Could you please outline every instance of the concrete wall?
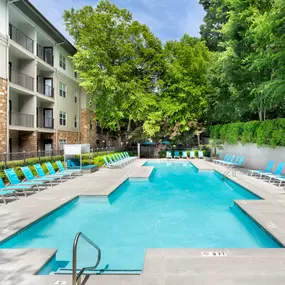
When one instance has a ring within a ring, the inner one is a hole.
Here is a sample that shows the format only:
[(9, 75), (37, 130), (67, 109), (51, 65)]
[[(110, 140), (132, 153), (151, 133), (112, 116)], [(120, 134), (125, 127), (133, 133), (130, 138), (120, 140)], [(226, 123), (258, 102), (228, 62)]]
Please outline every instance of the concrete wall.
[(274, 170), (278, 163), (285, 161), (285, 147), (278, 147), (274, 148), (266, 147), (257, 147), (256, 144), (249, 144), (243, 145), (239, 144), (237, 145), (233, 145), (225, 144), (223, 150), (217, 150), (217, 152), (220, 152), (222, 157), (226, 154), (245, 155), (244, 165), (246, 168), (253, 169), (265, 169), (266, 166), (269, 160), (275, 160)]

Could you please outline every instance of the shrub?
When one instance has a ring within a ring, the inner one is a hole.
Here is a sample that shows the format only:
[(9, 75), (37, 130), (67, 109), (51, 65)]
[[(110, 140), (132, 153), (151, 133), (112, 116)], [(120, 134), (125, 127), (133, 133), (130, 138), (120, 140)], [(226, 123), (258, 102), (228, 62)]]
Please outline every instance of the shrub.
[(236, 144), (240, 142), (244, 144), (249, 143), (255, 143), (259, 146), (267, 145), (272, 147), (281, 146), (285, 146), (285, 118), (279, 118), (281, 119), (269, 120), (261, 122), (257, 121), (253, 121), (244, 123), (235, 123), (222, 125), (218, 125), (210, 127), (210, 133), (212, 138), (216, 139), (220, 139), (228, 143), (232, 144)]

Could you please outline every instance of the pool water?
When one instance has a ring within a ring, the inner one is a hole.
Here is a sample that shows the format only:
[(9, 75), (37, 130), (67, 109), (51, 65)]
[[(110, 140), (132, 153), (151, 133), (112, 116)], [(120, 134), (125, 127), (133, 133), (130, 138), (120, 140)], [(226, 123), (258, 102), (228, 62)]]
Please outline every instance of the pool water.
[[(222, 180), (220, 175), (214, 172), (198, 172), (191, 163), (147, 163), (148, 166), (156, 166), (149, 180), (128, 180), (119, 187), (109, 198), (81, 197), (66, 205), (1, 245), (1, 248), (57, 248), (55, 271), (59, 267), (71, 268), (72, 252), (72, 246), (75, 235), (80, 231), (96, 243), (102, 249), (102, 259), (98, 269), (119, 269), (123, 270), (142, 269), (146, 248), (275, 248), (280, 246), (234, 204), (233, 200), (255, 199), (259, 198), (235, 183), (229, 181), (226, 185)], [(78, 248), (78, 268), (94, 264), (96, 260), (96, 251), (82, 239)]]

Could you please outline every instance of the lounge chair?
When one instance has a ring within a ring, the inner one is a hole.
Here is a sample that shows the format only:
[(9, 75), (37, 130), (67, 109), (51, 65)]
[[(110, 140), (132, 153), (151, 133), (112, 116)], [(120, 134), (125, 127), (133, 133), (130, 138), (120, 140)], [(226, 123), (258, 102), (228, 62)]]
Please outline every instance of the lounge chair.
[(214, 162), (218, 164), (224, 162), (226, 162), (230, 160), (232, 156), (227, 154), (226, 154), (223, 159), (218, 159), (214, 161)]
[(62, 176), (54, 175), (46, 175), (46, 174), (43, 169), (41, 165), (39, 164), (35, 164), (34, 167), (39, 177), (44, 178), (48, 178), (53, 180), (54, 181), (60, 180), (59, 181), (61, 182), (66, 181), (66, 178)]
[(262, 173), (268, 174), (271, 173), (271, 170), (274, 164), (274, 161), (272, 160), (270, 161), (269, 161), (265, 169), (266, 170), (248, 170), (248, 174), (249, 176), (260, 175)]
[(195, 157), (195, 152), (194, 151), (190, 151), (190, 159), (194, 159)]
[(225, 161), (220, 164), (226, 165), (235, 164), (233, 163), (238, 163), (240, 158), (240, 156), (236, 156), (234, 160), (230, 159), (233, 161)]
[(283, 169), (285, 165), (284, 161), (283, 163), (282, 161), (277, 167), (274, 173), (261, 173), (260, 175), (260, 179), (264, 178), (265, 180), (268, 179), (269, 179), (269, 182), (277, 180), (282, 181), (284, 177), (282, 174)]
[(180, 158), (179, 151), (175, 151), (174, 154), (174, 158), (177, 159), (175, 158), (179, 159)]
[(42, 190), (41, 189), (41, 187), (46, 188), (47, 188), (45, 182), (39, 181), (25, 181), (21, 182), (18, 177), (16, 173), (13, 168), (9, 168), (11, 169), (5, 169), (4, 171), (9, 181), (12, 185), (29, 186), (37, 188), (38, 191)]
[(229, 162), (223, 165), (226, 165), (236, 167), (242, 167), (243, 162), (245, 158), (245, 156), (241, 156), (240, 158), (238, 155), (238, 159), (237, 159), (233, 162)]
[(198, 153), (198, 157), (199, 159), (203, 159), (204, 157), (203, 151), (199, 151)]
[(222, 161), (218, 164), (222, 164), (222, 165), (230, 163), (234, 163), (234, 160), (236, 156), (234, 155), (233, 155), (226, 161)]
[(32, 189), (32, 186), (24, 186), (18, 185), (6, 186), (1, 178), (0, 179), (0, 195), (4, 203), (6, 204), (6, 197), (10, 197), (12, 196), (18, 199), (18, 196), (16, 195), (16, 191), (17, 192), (25, 193), (23, 194), (27, 197), (26, 189), (27, 190), (32, 190), (34, 193), (34, 189)]
[(129, 159), (126, 159), (123, 157), (118, 153), (119, 154), (113, 154), (113, 161), (119, 164), (121, 163), (123, 166), (128, 164), (130, 161)]
[(135, 160), (139, 157), (135, 156), (130, 156), (128, 152), (124, 152), (124, 153), (128, 159), (129, 158)]
[(187, 159), (188, 158), (187, 153), (187, 151), (183, 151), (182, 154), (182, 158)]
[(115, 168), (122, 167), (122, 166), (121, 164), (109, 162), (106, 156), (103, 157), (105, 163), (105, 167), (110, 168)]
[(45, 164), (50, 175), (52, 175), (54, 177), (59, 177), (69, 179), (73, 179), (74, 177), (75, 176), (70, 173), (66, 173), (56, 172), (53, 167), (51, 163), (49, 162), (45, 163)]
[(126, 154), (126, 152), (120, 153), (120, 155), (125, 159), (131, 162), (132, 162), (138, 158), (136, 157), (131, 157)]
[(128, 164), (134, 161), (134, 159), (130, 157), (128, 157), (122, 153), (118, 153), (117, 156), (118, 158), (119, 156), (119, 159), (127, 164)]
[(60, 160), (56, 161), (56, 163), (59, 169), (60, 174), (61, 173), (66, 173), (66, 174), (70, 173), (71, 175), (75, 175), (80, 176), (78, 175), (83, 175), (82, 169), (65, 169), (64, 166)]
[(111, 163), (120, 166), (118, 167), (123, 167), (125, 163), (126, 162), (121, 161), (117, 161), (113, 160), (111, 156), (109, 155), (107, 155), (107, 157)]
[(172, 157), (171, 151), (167, 151), (166, 156), (167, 159), (171, 159)]
[(44, 177), (35, 177), (32, 172), (28, 166), (24, 166), (26, 167), (21, 167), (21, 169), (25, 176), (27, 181), (31, 182), (34, 181), (38, 182), (39, 181), (45, 183), (49, 183), (51, 187), (52, 186), (55, 184), (58, 184), (57, 180), (52, 179), (54, 178)]

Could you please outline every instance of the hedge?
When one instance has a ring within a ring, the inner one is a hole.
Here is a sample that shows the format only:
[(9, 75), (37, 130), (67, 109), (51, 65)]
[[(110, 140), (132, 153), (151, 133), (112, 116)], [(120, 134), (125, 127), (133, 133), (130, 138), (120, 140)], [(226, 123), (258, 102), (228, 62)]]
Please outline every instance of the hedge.
[(244, 123), (240, 122), (222, 125), (216, 125), (210, 127), (210, 134), (211, 138), (216, 139), (220, 139), (230, 144), (235, 144), (240, 143), (244, 144), (249, 143), (255, 143), (259, 146), (268, 146), (272, 147), (281, 146), (285, 146), (285, 118), (281, 118), (279, 119), (269, 120), (261, 122), (259, 121), (252, 121)]

